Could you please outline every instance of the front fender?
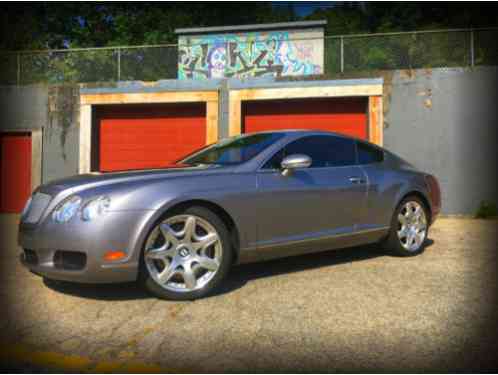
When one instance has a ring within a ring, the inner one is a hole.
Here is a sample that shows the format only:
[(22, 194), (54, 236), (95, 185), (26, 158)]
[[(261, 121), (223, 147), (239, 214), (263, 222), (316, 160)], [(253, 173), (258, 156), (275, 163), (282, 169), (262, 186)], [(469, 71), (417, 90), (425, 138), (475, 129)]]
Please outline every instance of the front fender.
[[(146, 212), (133, 238), (133, 259), (138, 261), (144, 244), (147, 237), (157, 223), (164, 215), (167, 212), (178, 205), (190, 202), (203, 202), (217, 206), (226, 212), (232, 219), (238, 231), (239, 237), (240, 249), (246, 248), (251, 241), (254, 242), (256, 238), (256, 226), (253, 218), (254, 214), (254, 208), (251, 204), (250, 196), (254, 196), (255, 188), (251, 189), (249, 184), (244, 184), (245, 188), (235, 192), (235, 190), (230, 192), (221, 190), (201, 191), (195, 191), (172, 197), (168, 194), (154, 203), (154, 209)], [(246, 191), (249, 189), (253, 190), (250, 192)]]

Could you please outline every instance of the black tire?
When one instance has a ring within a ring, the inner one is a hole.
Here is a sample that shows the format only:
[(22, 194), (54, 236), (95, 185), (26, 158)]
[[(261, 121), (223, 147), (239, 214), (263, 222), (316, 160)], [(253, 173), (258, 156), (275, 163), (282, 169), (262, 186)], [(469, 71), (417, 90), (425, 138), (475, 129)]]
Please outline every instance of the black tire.
[(64, 283), (61, 281), (57, 280), (45, 277), (46, 276), (42, 276), (43, 283), (47, 286), (51, 287), (55, 287), (60, 286)]
[(200, 289), (191, 291), (186, 291), (178, 292), (169, 290), (164, 288), (155, 281), (151, 276), (145, 264), (144, 257), (145, 243), (143, 247), (141, 259), (139, 280), (149, 292), (160, 299), (173, 300), (192, 300), (206, 297), (215, 291), (225, 279), (232, 264), (233, 250), (228, 229), (221, 219), (217, 215), (207, 208), (197, 206), (193, 206), (181, 212), (173, 212), (160, 219), (163, 221), (170, 217), (181, 214), (188, 215), (195, 215), (209, 222), (216, 230), (222, 245), (222, 255), (220, 265), (212, 279)]
[[(425, 250), (426, 242), (429, 232), (430, 213), (424, 202), (416, 196), (409, 196), (404, 198), (396, 208), (393, 215), (391, 222), (389, 234), (383, 242), (382, 244), (385, 249), (391, 254), (405, 257), (419, 255)], [(414, 250), (409, 250), (404, 247), (402, 242), (398, 235), (399, 226), (398, 215), (402, 212), (403, 208), (408, 202), (416, 202), (421, 206), (424, 212), (426, 220), (426, 226), (424, 239), (418, 249)]]

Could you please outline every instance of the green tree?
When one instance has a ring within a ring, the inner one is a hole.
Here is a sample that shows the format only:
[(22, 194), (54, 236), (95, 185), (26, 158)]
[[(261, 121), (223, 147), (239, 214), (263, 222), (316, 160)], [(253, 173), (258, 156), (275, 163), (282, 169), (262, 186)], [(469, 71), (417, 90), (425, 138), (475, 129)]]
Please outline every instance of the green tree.
[(291, 8), (273, 7), (270, 2), (241, 3), (162, 3), (152, 2), (130, 3), (37, 3), (25, 5), (0, 5), (1, 40), (0, 49), (7, 50), (79, 47), (100, 47), (105, 46), (168, 43), (175, 43), (177, 38), (174, 32), (175, 28), (235, 25), (270, 22), (289, 21), (297, 18)]
[(318, 9), (311, 14), (305, 19), (312, 20), (327, 20), (326, 33), (328, 35), (340, 35), (365, 32), (369, 32), (368, 23), (368, 16), (359, 7), (353, 6), (339, 6), (334, 8), (324, 9)]

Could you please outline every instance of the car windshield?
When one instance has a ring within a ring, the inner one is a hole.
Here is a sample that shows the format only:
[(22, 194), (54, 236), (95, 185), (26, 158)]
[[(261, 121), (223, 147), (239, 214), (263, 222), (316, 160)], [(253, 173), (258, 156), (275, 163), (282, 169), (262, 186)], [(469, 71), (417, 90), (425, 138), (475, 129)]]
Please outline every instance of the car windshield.
[(233, 137), (226, 139), (202, 149), (179, 161), (182, 164), (209, 164), (234, 165), (243, 163), (251, 159), (268, 147), (283, 137), (283, 133), (263, 133), (259, 134), (247, 135)]

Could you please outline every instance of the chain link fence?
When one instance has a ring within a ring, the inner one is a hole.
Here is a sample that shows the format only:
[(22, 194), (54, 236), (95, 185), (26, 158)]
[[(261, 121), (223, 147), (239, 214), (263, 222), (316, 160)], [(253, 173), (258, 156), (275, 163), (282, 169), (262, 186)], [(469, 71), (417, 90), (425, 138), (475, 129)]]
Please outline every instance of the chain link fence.
[(351, 35), (325, 38), (325, 71), (331, 73), (376, 70), (409, 69), (446, 67), (460, 67), (480, 65), (498, 65), (498, 45), (496, 41), (498, 37), (498, 29), (484, 29), (472, 30), (426, 31), (420, 32), (375, 34), (365, 35)]
[[(480, 65), (498, 65), (498, 28), (490, 29), (466, 29), (335, 36), (326, 36), (324, 40), (324, 74), (345, 73), (359, 71), (473, 66)], [(157, 45), (151, 46), (116, 47), (38, 51), (25, 51), (0, 54), (0, 84), (13, 85), (22, 85), (38, 83), (91, 82), (109, 82), (134, 80), (149, 81), (177, 78), (178, 54), (178, 45)]]
[(14, 84), (23, 85), (38, 83), (48, 83), (52, 84), (68, 82), (76, 83), (95, 82), (109, 82), (135, 80), (149, 81), (176, 78), (177, 62), (177, 45), (167, 45), (165, 46), (123, 47), (111, 48), (76, 49), (11, 53), (0, 55), (0, 83), (14, 85)]

